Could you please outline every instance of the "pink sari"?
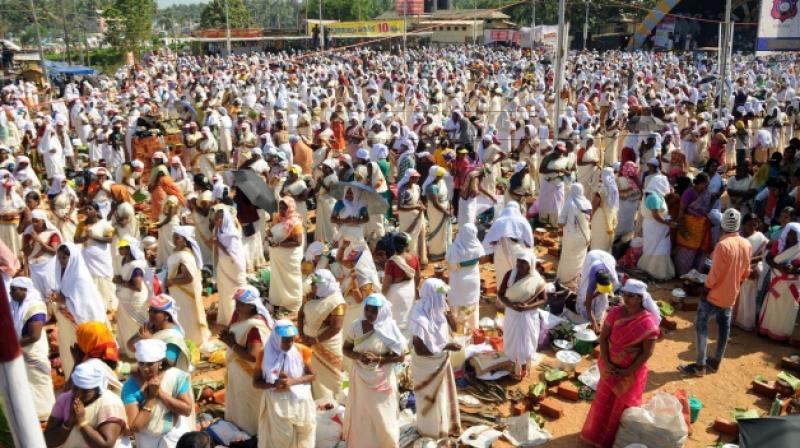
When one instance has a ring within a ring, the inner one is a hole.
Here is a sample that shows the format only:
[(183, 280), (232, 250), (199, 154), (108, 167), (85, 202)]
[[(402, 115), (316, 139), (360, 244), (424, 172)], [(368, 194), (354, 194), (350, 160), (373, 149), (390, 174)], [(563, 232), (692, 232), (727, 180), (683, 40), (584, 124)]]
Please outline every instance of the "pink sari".
[[(598, 361), (601, 377), (592, 405), (581, 433), (581, 439), (592, 446), (609, 447), (613, 445), (623, 411), (629, 407), (640, 405), (647, 382), (647, 367), (645, 363), (638, 370), (627, 376), (612, 376), (608, 374), (605, 360), (601, 357)], [(651, 314), (644, 310), (632, 316), (624, 316), (624, 307), (620, 306), (610, 310), (605, 322), (611, 329), (609, 341), (609, 355), (613, 363), (624, 368), (631, 365), (638, 355), (643, 341), (650, 339), (656, 339), (659, 335), (659, 328)]]

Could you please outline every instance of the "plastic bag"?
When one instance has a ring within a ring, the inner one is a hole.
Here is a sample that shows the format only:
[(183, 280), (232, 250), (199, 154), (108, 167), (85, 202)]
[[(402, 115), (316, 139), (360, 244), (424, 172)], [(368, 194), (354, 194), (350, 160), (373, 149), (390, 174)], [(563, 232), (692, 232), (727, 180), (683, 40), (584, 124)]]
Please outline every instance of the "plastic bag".
[(595, 391), (597, 390), (597, 385), (600, 379), (600, 372), (597, 363), (594, 363), (590, 368), (581, 374), (577, 379), (583, 384)]
[(315, 448), (334, 448), (338, 444), (342, 437), (342, 426), (341, 422), (344, 411), (344, 407), (338, 406), (331, 409), (317, 412), (316, 421), (316, 430)]
[(634, 443), (639, 443), (650, 447), (667, 448), (683, 448), (688, 436), (688, 429), (683, 416), (682, 407), (678, 399), (668, 393), (658, 392), (644, 406), (628, 408), (623, 412), (613, 448), (623, 448)]

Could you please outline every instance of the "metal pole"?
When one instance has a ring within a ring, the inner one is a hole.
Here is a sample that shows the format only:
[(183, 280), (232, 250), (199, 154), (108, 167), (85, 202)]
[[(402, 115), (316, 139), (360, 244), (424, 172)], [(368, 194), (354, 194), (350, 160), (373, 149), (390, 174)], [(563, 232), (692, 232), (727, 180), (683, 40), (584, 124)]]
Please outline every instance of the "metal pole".
[(47, 80), (48, 78), (48, 73), (46, 65), (43, 51), (41, 34), (37, 15), (35, 5), (33, 0), (29, 0), (32, 16), (35, 27), (36, 36), (37, 40), (38, 52), (40, 58), (40, 62), (43, 73), (44, 79)]
[(588, 23), (589, 11), (589, 3), (590, 2), (586, 1), (585, 6), (585, 18), (583, 26), (583, 50), (585, 51), (587, 48)]
[(64, 0), (61, 0), (60, 3), (61, 9), (63, 13), (62, 20), (64, 36), (65, 46), (66, 46), (67, 58), (68, 65), (72, 66), (71, 55), (71, 51), (68, 31), (67, 24), (67, 18), (66, 9), (65, 5)]
[(325, 47), (325, 36), (322, 15), (322, 1), (324, 0), (319, 0), (319, 18), (320, 40), (320, 49), (324, 51)]
[(731, 32), (731, 8), (732, 10), (731, 0), (726, 0), (725, 21), (722, 25), (722, 33), (719, 47), (720, 57), (720, 62), (718, 71), (719, 81), (719, 107), (724, 107), (727, 102), (726, 88), (727, 84), (730, 41), (732, 37)]
[(536, 0), (531, 0), (532, 6), (532, 14), (531, 33), (531, 37), (532, 47), (535, 47), (536, 39), (535, 39), (536, 17)]
[(226, 44), (227, 56), (231, 57), (231, 38), (229, 18), (228, 0), (225, 0), (224, 4), (225, 10), (226, 34)]
[(477, 0), (473, 0), (473, 19), (472, 28), (473, 46), (476, 45), (476, 28), (477, 6)]
[(565, 0), (559, 0), (558, 19), (558, 25), (555, 64), (555, 77), (554, 82), (555, 96), (554, 117), (553, 121), (554, 131), (554, 137), (558, 139), (559, 118), (561, 110), (561, 90), (563, 74), (564, 50), (564, 40), (566, 36), (565, 23)]

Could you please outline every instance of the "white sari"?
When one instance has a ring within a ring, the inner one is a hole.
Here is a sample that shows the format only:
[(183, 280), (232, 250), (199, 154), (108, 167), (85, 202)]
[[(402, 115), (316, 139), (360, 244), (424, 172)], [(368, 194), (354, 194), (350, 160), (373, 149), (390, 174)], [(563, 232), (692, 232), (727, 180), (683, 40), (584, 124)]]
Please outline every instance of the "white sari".
[[(427, 258), (427, 233), (426, 235), (427, 223), (424, 211), (420, 210), (408, 210), (398, 209), (399, 230), (409, 234), (411, 238), (409, 245), (409, 252), (420, 255), (421, 261), (423, 257)], [(403, 204), (405, 206), (417, 206), (421, 204), (421, 192), (419, 184), (408, 184), (405, 190), (409, 196)]]
[(416, 296), (415, 279), (416, 271), (406, 261), (402, 256), (397, 254), (389, 258), (406, 274), (407, 279), (402, 281), (393, 283), (389, 288), (386, 297), (392, 306), (392, 313), (395, 317), (398, 326), (404, 334), (406, 334), (408, 317)]
[[(763, 271), (764, 261), (759, 261), (755, 265), (751, 265), (751, 269), (756, 275), (755, 279), (749, 278), (742, 283), (738, 299), (736, 304), (734, 325), (746, 331), (751, 331), (755, 328), (757, 315), (757, 307), (756, 303), (757, 299), (759, 280)], [(763, 256), (770, 240), (762, 233), (757, 231), (747, 238), (751, 246), (751, 251), (752, 257)]]
[[(246, 255), (241, 241), (242, 237), (241, 230), (234, 222), (229, 210), (223, 209), (223, 220), (221, 229), (217, 229), (217, 244), (226, 248), (216, 247), (216, 278), (218, 294), (218, 312), (216, 322), (221, 325), (228, 326), (231, 320), (234, 310), (233, 295), (239, 287), (246, 285), (246, 274), (245, 259)], [(271, 284), (275, 281), (273, 272)]]
[(105, 302), (107, 310), (113, 312), (117, 311), (117, 305), (116, 288), (112, 281), (113, 277), (113, 267), (110, 243), (98, 242), (93, 238), (109, 237), (113, 235), (113, 228), (109, 222), (104, 219), (100, 219), (99, 221), (85, 228), (84, 232), (90, 238), (83, 245), (82, 255), (88, 269), (92, 276), (98, 292)]
[(199, 347), (205, 344), (210, 339), (210, 332), (207, 321), (202, 296), (202, 275), (198, 266), (195, 256), (188, 247), (186, 250), (177, 251), (170, 256), (167, 261), (167, 279), (174, 279), (181, 266), (192, 276), (192, 284), (174, 285), (169, 288), (169, 292), (175, 301), (179, 309), (181, 326), (185, 332), (185, 337), (193, 342)]
[(337, 226), (332, 223), (331, 216), (334, 207), (336, 203), (336, 199), (330, 195), (330, 191), (338, 180), (335, 174), (332, 174), (319, 180), (322, 184), (317, 200), (317, 205), (315, 227), (315, 240), (333, 244), (337, 231)]
[[(40, 339), (21, 348), (27, 377), (34, 405), (39, 421), (47, 421), (55, 401), (49, 356), (49, 346), (46, 332), (42, 331)], [(21, 338), (23, 326), (35, 315), (43, 314), (47, 317), (47, 309), (45, 303), (36, 291), (29, 290), (25, 299), (21, 304), (11, 299), (11, 310), (17, 335)]]
[[(146, 324), (148, 320), (149, 301), (150, 293), (148, 286), (143, 280), (141, 290), (137, 292), (126, 286), (116, 285), (116, 294), (119, 304), (118, 312), (116, 317), (119, 346), (124, 353), (133, 358), (133, 353), (128, 351), (127, 347), (127, 343), (130, 338), (137, 334), (142, 325)], [(120, 277), (126, 282), (130, 282), (134, 271), (139, 268), (144, 276), (147, 269), (147, 263), (143, 260), (137, 260), (135, 259), (122, 265), (119, 272)]]
[[(251, 385), (256, 363), (245, 360), (238, 356), (234, 350), (229, 347), (226, 353), (226, 394), (237, 399), (226, 401), (225, 418), (250, 434), (257, 434), (259, 424), (258, 420), (263, 391), (256, 389)], [(232, 324), (229, 329), (234, 335), (236, 343), (245, 348), (247, 344), (248, 335), (252, 329), (257, 329), (261, 338), (262, 344), (266, 343), (271, 332), (263, 318), (258, 314), (252, 318)]]
[[(270, 266), (271, 272), (269, 297), (272, 305), (283, 308), (291, 313), (297, 312), (302, 305), (303, 289), (301, 266), (303, 258), (303, 244), (292, 247), (271, 246), (269, 250), (270, 256)], [(275, 243), (283, 242), (291, 236), (285, 231), (283, 222), (279, 222), (271, 227), (272, 238)]]
[[(327, 340), (311, 346), (312, 356), (309, 368), (316, 376), (312, 384), (312, 392), (315, 399), (336, 397), (341, 388), (343, 355), (342, 350), (342, 331)], [(339, 307), (344, 307), (345, 301), (340, 292), (336, 292), (326, 297), (308, 300), (303, 306), (304, 323), (303, 330), (304, 334), (313, 338), (317, 337), (328, 329), (327, 318)]]

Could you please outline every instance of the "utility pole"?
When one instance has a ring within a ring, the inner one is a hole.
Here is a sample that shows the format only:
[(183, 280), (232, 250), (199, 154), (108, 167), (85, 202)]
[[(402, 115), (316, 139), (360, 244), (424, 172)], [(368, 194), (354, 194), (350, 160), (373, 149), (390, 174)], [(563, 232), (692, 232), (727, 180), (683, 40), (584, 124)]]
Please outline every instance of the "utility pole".
[(728, 69), (730, 53), (732, 47), (731, 9), (732, 9), (731, 0), (726, 0), (725, 20), (722, 26), (722, 34), (719, 48), (720, 56), (720, 62), (718, 70), (718, 76), (719, 108), (723, 107), (727, 104), (728, 100), (726, 92), (727, 88)]
[(557, 41), (555, 59), (555, 74), (554, 83), (555, 95), (554, 118), (553, 122), (555, 138), (558, 137), (559, 120), (561, 109), (561, 92), (565, 51), (564, 41), (567, 34), (565, 28), (565, 4), (566, 0), (559, 0)]
[[(473, 46), (476, 45), (476, 31), (477, 9), (477, 0), (473, 0), (473, 13), (472, 30), (472, 34)], [(406, 0), (407, 3), (408, 0)]]
[(71, 55), (71, 50), (69, 37), (67, 25), (67, 17), (65, 4), (64, 0), (60, 0), (60, 4), (63, 15), (62, 16), (62, 22), (63, 26), (64, 38), (66, 48), (67, 58), (68, 65), (72, 66)]
[(585, 3), (585, 18), (583, 26), (583, 50), (585, 51), (587, 48), (588, 27), (589, 7), (589, 1), (587, 0)]
[(48, 78), (48, 73), (47, 68), (45, 64), (44, 52), (43, 51), (41, 34), (37, 15), (35, 5), (33, 0), (29, 0), (32, 16), (35, 27), (37, 41), (38, 51), (39, 56), (44, 78), (46, 81)]
[(535, 39), (536, 17), (536, 0), (531, 0), (532, 8), (532, 13), (531, 32), (531, 36), (532, 50), (534, 46), (535, 48), (536, 39)]
[(320, 44), (320, 48), (323, 52), (325, 49), (325, 33), (323, 24), (322, 11), (323, 11), (322, 2), (324, 0), (318, 0), (319, 2), (319, 16)]
[(229, 15), (228, 0), (225, 0), (224, 4), (225, 10), (226, 34), (226, 44), (227, 56), (230, 57), (232, 53), (231, 46), (231, 35), (230, 30)]

